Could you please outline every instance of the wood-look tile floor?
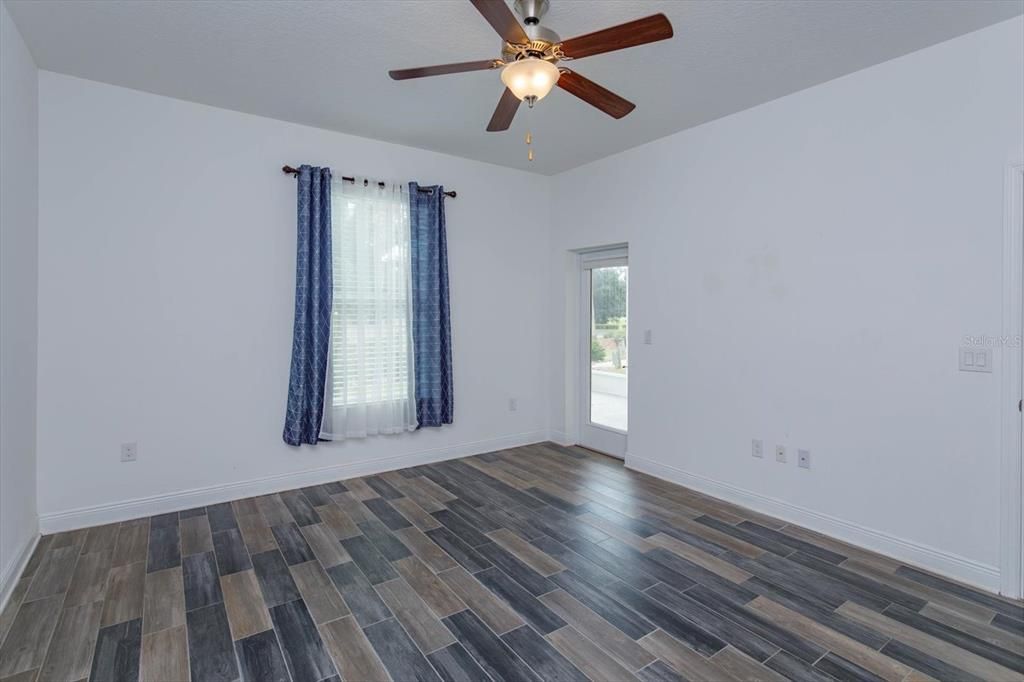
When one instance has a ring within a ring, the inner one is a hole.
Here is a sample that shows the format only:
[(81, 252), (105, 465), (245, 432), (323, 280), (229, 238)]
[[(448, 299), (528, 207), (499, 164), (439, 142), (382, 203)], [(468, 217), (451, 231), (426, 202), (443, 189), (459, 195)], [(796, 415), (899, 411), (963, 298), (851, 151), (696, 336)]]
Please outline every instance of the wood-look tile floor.
[(6, 681), (151, 680), (159, 682), (237, 680), (316, 682), (323, 680), (710, 680), (1022, 680), (1024, 671), (1024, 609), (1021, 605), (756, 513), (623, 468), (621, 463), (577, 449), (543, 444), (44, 537), (0, 620), (0, 678)]

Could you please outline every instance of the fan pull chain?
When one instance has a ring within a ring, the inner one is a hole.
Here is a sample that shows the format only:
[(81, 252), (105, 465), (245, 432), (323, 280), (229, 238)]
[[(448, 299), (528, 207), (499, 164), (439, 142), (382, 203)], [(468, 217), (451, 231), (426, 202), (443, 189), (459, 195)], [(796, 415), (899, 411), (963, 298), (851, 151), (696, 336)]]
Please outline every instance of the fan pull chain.
[(525, 137), (525, 141), (528, 147), (528, 160), (532, 162), (534, 158), (532, 146), (532, 133), (528, 131)]

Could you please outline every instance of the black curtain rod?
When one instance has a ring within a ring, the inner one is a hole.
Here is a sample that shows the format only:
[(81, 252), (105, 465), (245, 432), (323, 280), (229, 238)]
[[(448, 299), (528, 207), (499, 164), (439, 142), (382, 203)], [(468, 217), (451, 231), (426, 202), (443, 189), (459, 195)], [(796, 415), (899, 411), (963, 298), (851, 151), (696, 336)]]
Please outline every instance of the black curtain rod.
[[(299, 170), (288, 165), (282, 166), (282, 171), (286, 174), (298, 175)], [(454, 190), (444, 192), (444, 195), (450, 198), (456, 198), (457, 194)], [(344, 181), (355, 182), (353, 177), (344, 177), (340, 178)], [(429, 189), (421, 188), (417, 190), (422, 193), (429, 193), (433, 191)], [(378, 182), (380, 187), (384, 187), (386, 183), (382, 182)]]

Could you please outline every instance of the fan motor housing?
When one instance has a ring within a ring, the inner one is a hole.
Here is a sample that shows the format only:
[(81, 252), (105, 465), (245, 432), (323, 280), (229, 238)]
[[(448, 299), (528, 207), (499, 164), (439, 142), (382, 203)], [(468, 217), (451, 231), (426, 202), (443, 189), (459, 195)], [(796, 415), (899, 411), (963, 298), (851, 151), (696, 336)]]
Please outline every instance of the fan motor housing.
[(516, 0), (514, 6), (517, 13), (522, 17), (525, 24), (524, 29), (529, 39), (529, 43), (521, 44), (504, 43), (502, 47), (502, 58), (506, 63), (529, 57), (539, 58), (554, 63), (563, 58), (559, 48), (561, 37), (552, 30), (540, 25), (540, 19), (549, 7), (549, 0)]

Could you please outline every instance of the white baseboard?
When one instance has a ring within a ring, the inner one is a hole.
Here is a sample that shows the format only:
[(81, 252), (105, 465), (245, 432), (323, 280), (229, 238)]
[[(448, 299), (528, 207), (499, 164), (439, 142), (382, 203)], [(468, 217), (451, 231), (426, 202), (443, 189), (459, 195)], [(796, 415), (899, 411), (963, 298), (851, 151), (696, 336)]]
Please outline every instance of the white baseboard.
[(843, 541), (976, 586), (997, 594), (1000, 587), (1000, 574), (998, 568), (912, 541), (894, 536), (781, 500), (645, 458), (627, 455), (625, 463), (626, 467), (778, 518), (822, 533)]
[(561, 431), (553, 430), (548, 432), (548, 440), (560, 445), (567, 447), (570, 446), (575, 445), (575, 442), (568, 437), (568, 435)]
[(186, 509), (350, 478), (473, 455), (545, 441), (549, 435), (547, 431), (536, 431), (459, 444), (451, 446), (387, 457), (381, 457), (297, 472), (264, 477), (225, 484), (180, 491), (100, 505), (44, 514), (40, 515), (40, 527), (44, 534), (100, 525)]
[(12, 594), (14, 589), (39, 541), (40, 537), (39, 533), (34, 533), (23, 545), (16, 557), (5, 567), (0, 577), (0, 613), (5, 608)]

